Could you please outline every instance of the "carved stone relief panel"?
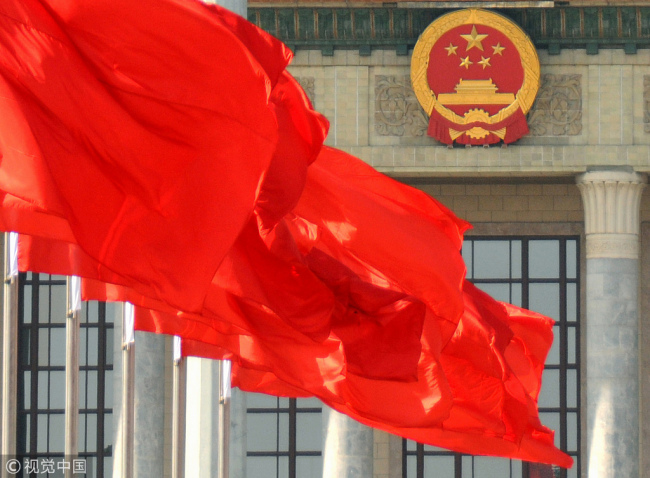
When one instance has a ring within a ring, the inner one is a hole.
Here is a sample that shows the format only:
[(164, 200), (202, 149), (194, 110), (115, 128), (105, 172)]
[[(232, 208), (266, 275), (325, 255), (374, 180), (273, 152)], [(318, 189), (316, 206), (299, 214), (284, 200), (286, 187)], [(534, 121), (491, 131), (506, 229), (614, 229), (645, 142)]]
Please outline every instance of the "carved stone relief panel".
[(582, 90), (581, 86), (582, 74), (541, 74), (541, 84), (536, 99), (528, 115), (528, 125), (532, 136), (571, 136), (580, 135), (582, 131)]
[(313, 106), (316, 110), (315, 99), (315, 77), (295, 77), (296, 80), (303, 89)]
[(423, 137), (426, 133), (428, 122), (428, 118), (420, 106), (412, 89), (409, 75), (398, 76), (392, 75), (375, 75), (375, 130), (378, 135), (387, 136), (410, 137)]

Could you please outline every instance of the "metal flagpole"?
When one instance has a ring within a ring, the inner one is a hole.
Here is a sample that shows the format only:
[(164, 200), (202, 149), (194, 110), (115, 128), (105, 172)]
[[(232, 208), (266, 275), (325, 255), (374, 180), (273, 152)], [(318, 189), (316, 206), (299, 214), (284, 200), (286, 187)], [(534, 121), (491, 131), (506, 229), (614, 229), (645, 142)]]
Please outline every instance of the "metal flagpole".
[(229, 478), (229, 459), (230, 437), (230, 419), (231, 397), (231, 362), (227, 360), (221, 360), (219, 363), (219, 411), (218, 448), (218, 478)]
[(132, 478), (134, 471), (134, 457), (133, 453), (134, 443), (134, 418), (135, 388), (135, 346), (134, 323), (134, 309), (132, 304), (125, 302), (123, 305), (123, 330), (122, 347), (123, 351), (122, 414), (123, 419), (122, 426), (122, 461), (121, 465), (122, 471), (121, 478)]
[(185, 456), (185, 418), (186, 402), (185, 398), (186, 390), (186, 360), (182, 357), (181, 350), (181, 338), (178, 336), (173, 336), (173, 412), (172, 419), (172, 478), (184, 478)]
[[(67, 309), (66, 332), (66, 366), (65, 385), (66, 389), (65, 410), (65, 458), (70, 462), (78, 456), (78, 427), (79, 405), (79, 348), (81, 304), (81, 287), (80, 278), (76, 276), (67, 278)], [(69, 466), (65, 473), (66, 478), (72, 478), (73, 469)]]
[(1, 453), (3, 457), (0, 477), (7, 478), (14, 475), (8, 472), (5, 461), (15, 455), (16, 451), (17, 384), (17, 355), (18, 333), (18, 296), (17, 233), (5, 233), (4, 279), (3, 364), (2, 411)]

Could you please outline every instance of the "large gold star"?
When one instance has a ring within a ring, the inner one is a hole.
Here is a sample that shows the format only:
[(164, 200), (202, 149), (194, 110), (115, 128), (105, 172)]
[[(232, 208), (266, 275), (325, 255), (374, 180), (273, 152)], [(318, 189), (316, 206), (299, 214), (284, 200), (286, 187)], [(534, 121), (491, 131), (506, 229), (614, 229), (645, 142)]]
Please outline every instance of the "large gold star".
[(474, 24), (472, 29), (471, 34), (461, 34), (460, 36), (468, 42), (466, 49), (468, 52), (471, 48), (476, 47), (482, 51), (484, 50), (481, 42), (489, 35), (485, 34), (478, 34)]
[(489, 62), (490, 62), (490, 58), (484, 58), (482, 55), (481, 57), (481, 61), (477, 62), (484, 67), (482, 68), (484, 69), (489, 66), (491, 66)]
[(470, 68), (468, 67), (474, 63), (469, 60), (469, 56), (466, 57), (461, 59), (462, 60), (459, 66), (462, 67), (464, 65), (466, 69)]
[(501, 47), (500, 42), (496, 44), (498, 45), (492, 46), (493, 50), (493, 54), (497, 54), (502, 56), (502, 51), (506, 48), (502, 46)]
[(451, 42), (449, 46), (444, 48), (448, 53), (448, 56), (453, 55), (451, 54), (457, 55), (456, 51), (458, 47), (459, 46), (454, 46)]

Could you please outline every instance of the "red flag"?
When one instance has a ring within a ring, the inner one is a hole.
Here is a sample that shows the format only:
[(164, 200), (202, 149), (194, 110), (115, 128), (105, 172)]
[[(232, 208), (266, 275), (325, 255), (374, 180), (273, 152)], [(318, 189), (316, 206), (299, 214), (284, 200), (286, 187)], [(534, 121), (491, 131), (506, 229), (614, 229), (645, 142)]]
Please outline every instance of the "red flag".
[[(199, 310), (214, 272), (252, 213), (260, 186), (276, 147), (278, 125), (275, 112), (269, 105), (269, 95), (291, 57), (286, 46), (228, 11), (192, 1), (172, 0), (161, 1), (97, 0), (70, 2), (7, 0), (0, 5), (0, 185), (4, 195), (0, 217), (6, 229), (76, 242), (92, 258), (136, 284), (147, 284), (158, 296), (184, 310)], [(46, 213), (54, 219), (38, 224), (39, 213)]]

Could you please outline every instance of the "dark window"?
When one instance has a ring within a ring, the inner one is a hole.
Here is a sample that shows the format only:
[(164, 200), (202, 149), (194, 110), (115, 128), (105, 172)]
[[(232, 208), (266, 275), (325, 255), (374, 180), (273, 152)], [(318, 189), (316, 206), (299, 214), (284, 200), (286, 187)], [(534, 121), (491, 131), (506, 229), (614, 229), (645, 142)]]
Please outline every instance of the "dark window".
[[(18, 380), (17, 452), (19, 459), (59, 458), (63, 459), (65, 438), (64, 425), (65, 390), (66, 330), (66, 277), (27, 273), (19, 276), (18, 321), (19, 325)], [(113, 333), (112, 314), (107, 314), (107, 304), (84, 303), (80, 336), (80, 370), (79, 374), (80, 408), (78, 437), (80, 457), (86, 458), (89, 462), (87, 466), (93, 477), (102, 478), (111, 474), (112, 412), (112, 393)]]
[[(579, 239), (575, 237), (529, 237), (517, 238), (473, 237), (465, 240), (463, 247), (463, 256), (467, 265), (467, 278), (497, 299), (530, 309), (555, 319), (554, 342), (547, 360), (543, 377), (543, 386), (538, 401), (541, 421), (556, 432), (556, 445), (573, 457), (575, 464), (569, 471), (553, 467), (556, 478), (571, 478), (580, 476), (579, 444), (580, 440), (579, 335)], [(528, 478), (533, 465), (514, 460), (463, 455), (404, 440), (403, 471), (404, 478), (481, 478), (485, 477)]]
[(273, 397), (265, 395), (250, 393), (247, 398), (247, 478), (322, 478), (322, 426), (321, 422), (322, 404), (318, 399), (293, 399)]

